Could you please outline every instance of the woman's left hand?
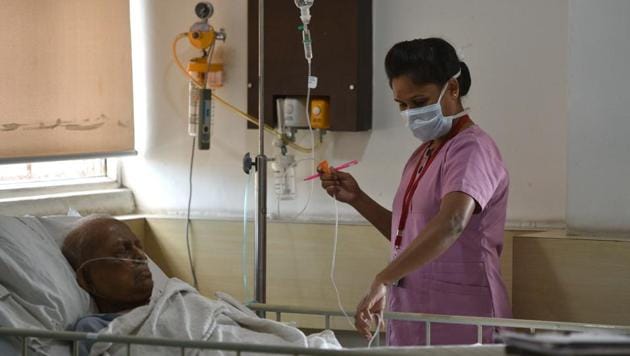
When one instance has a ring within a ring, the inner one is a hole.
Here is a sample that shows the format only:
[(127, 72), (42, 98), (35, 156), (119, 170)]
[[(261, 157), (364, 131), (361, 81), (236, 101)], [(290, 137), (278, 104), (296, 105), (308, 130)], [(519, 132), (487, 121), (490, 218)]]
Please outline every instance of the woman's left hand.
[(384, 310), (385, 307), (387, 288), (384, 282), (380, 282), (377, 276), (373, 282), (367, 294), (358, 305), (355, 316), (355, 326), (358, 332), (367, 339), (371, 339), (372, 335), (370, 329), (372, 321), (374, 321), (376, 316), (379, 316), (379, 318), (375, 320), (380, 323), (384, 322), (380, 319), (380, 315)]

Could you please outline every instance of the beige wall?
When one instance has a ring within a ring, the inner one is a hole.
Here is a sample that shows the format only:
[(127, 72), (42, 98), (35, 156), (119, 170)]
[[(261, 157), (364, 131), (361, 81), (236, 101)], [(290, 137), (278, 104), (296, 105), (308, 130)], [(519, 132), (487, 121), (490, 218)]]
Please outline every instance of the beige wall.
[(560, 231), (519, 236), (514, 239), (513, 297), (515, 318), (568, 321), (574, 322), (630, 325), (630, 241), (626, 239), (611, 239), (592, 236), (581, 237), (569, 236)]
[[(316, 307), (337, 309), (337, 301), (330, 279), (330, 273), (334, 231), (334, 225), (328, 224), (280, 223), (270, 221), (268, 237), (268, 304), (275, 304)], [(192, 224), (191, 243), (201, 293), (210, 296), (217, 291), (227, 292), (240, 300), (244, 300), (241, 258), (242, 244), (242, 222), (195, 219)], [(340, 291), (344, 308), (352, 311), (366, 290), (374, 276), (387, 264), (389, 254), (387, 241), (370, 225), (340, 225), (335, 279)], [(181, 219), (148, 217), (143, 227), (137, 222), (133, 227), (138, 234), (144, 236), (145, 250), (167, 274), (192, 283), (187, 256), (185, 236), (185, 220)], [(502, 270), (508, 291), (511, 296), (512, 274), (512, 239), (514, 235), (526, 231), (506, 231), (505, 246), (502, 262)], [(253, 261), (253, 242), (251, 238), (248, 246), (250, 261)], [(300, 319), (307, 325), (318, 326), (308, 319)], [(252, 286), (253, 271), (250, 270), (250, 289)], [(346, 323), (332, 324), (344, 328)]]

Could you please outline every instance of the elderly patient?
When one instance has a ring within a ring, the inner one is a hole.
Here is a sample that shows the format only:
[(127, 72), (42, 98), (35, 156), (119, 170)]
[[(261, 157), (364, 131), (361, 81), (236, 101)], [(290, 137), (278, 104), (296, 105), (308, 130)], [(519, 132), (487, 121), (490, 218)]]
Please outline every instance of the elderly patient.
[[(130, 335), (198, 340), (325, 348), (341, 348), (333, 333), (327, 330), (307, 336), (299, 329), (274, 321), (260, 318), (233, 298), (223, 293), (218, 293), (216, 300), (203, 297), (187, 284), (174, 278), (169, 280), (164, 291), (150, 304), (153, 284), (152, 277), (140, 241), (125, 224), (110, 217), (99, 216), (83, 218), (65, 239), (62, 251), (74, 269), (79, 285), (92, 295), (101, 313), (84, 317), (76, 322), (73, 330), (87, 332), (107, 332), (122, 335)], [(126, 350), (119, 345), (109, 345), (102, 342), (97, 344), (85, 343), (80, 345), (81, 355), (86, 354), (92, 349), (93, 353), (126, 354)], [(171, 350), (165, 351), (148, 345), (136, 346), (137, 354), (170, 355)]]
[[(132, 309), (148, 303), (151, 296), (153, 284), (151, 273), (146, 262), (146, 256), (143, 251), (141, 242), (125, 224), (110, 217), (98, 216), (81, 219), (76, 227), (69, 233), (61, 250), (75, 271), (77, 280), (80, 286), (92, 295), (101, 314), (92, 315), (80, 319), (75, 323), (74, 331), (95, 332), (104, 328), (115, 318)], [(91, 344), (81, 346), (81, 354), (87, 354)]]

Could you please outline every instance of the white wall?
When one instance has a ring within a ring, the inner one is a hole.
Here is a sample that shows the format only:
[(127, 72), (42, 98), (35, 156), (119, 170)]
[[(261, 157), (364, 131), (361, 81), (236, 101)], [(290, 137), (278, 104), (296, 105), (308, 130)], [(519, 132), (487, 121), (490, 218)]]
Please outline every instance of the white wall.
[(579, 232), (595, 231), (620, 232), (630, 230), (630, 189), (628, 185), (630, 174), (630, 110), (628, 105), (630, 98), (628, 87), (630, 80), (629, 60), (630, 56), (630, 42), (628, 38), (630, 31), (630, 2), (622, 0), (596, 1), (572, 0), (569, 9), (569, 83), (568, 168), (569, 176), (567, 221), (571, 230)]
[[(460, 51), (471, 70), (473, 83), (467, 105), (472, 107), (472, 118), (494, 137), (502, 151), (512, 178), (508, 217), (512, 222), (526, 224), (564, 221), (565, 215), (567, 85), (566, 80), (567, 26), (567, 1), (538, 0), (523, 2), (496, 0), (459, 1), (374, 0), (374, 72), (373, 131), (361, 133), (329, 133), (319, 156), (334, 162), (357, 159), (362, 162), (351, 170), (364, 189), (386, 207), (390, 207), (403, 165), (418, 143), (402, 125), (383, 71), (383, 59), (388, 49), (397, 41), (419, 37), (441, 36), (452, 42)], [(171, 40), (176, 33), (185, 31), (195, 18), (192, 11), (196, 1), (142, 0), (133, 3), (134, 39), (134, 90), (138, 96), (136, 108), (138, 157), (126, 159), (124, 166), (124, 183), (134, 191), (139, 209), (152, 213), (182, 214), (186, 206), (187, 171), (191, 140), (186, 135), (186, 81), (173, 65), (170, 53)], [(237, 217), (242, 215), (242, 200), (246, 179), (241, 170), (241, 158), (245, 151), (257, 152), (257, 132), (246, 130), (243, 122), (221, 106), (217, 106), (213, 149), (209, 152), (197, 152), (195, 165), (193, 211), (195, 215), (215, 217)], [(218, 93), (241, 108), (246, 108), (246, 0), (215, 0), (214, 27), (224, 27), (228, 33), (225, 56), (227, 83)], [(302, 218), (332, 218), (334, 211), (331, 200), (316, 188), (312, 203)], [(300, 184), (298, 201), (282, 204), (281, 216), (288, 217), (301, 209), (308, 194), (309, 184)], [(359, 219), (354, 212), (344, 206), (343, 218), (347, 220)], [(275, 212), (275, 197), (270, 191), (268, 211)], [(311, 170), (303, 165), (297, 176), (305, 176)], [(185, 50), (182, 43), (182, 56), (189, 56), (194, 52)]]
[[(534, 222), (539, 223), (563, 221), (565, 215), (566, 147), (566, 75), (567, 25), (567, 1), (515, 1), (493, 0), (462, 1), (456, 0), (428, 1), (401, 0), (392, 1), (374, 0), (374, 44), (375, 66), (374, 114), (377, 130), (384, 125), (395, 127), (401, 138), (409, 136), (398, 125), (396, 109), (391, 103), (391, 96), (383, 69), (383, 59), (388, 49), (398, 41), (417, 37), (440, 36), (452, 42), (471, 70), (472, 85), (466, 105), (472, 108), (471, 117), (496, 140), (507, 164), (511, 177), (510, 198), (508, 208), (508, 220), (521, 223)], [(407, 154), (415, 143), (412, 139), (406, 149), (402, 155)]]

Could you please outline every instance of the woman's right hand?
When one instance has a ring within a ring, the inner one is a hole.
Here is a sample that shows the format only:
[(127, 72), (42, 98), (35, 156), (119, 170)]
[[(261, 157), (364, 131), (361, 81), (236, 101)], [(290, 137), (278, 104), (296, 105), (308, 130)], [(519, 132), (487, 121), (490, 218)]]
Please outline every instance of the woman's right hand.
[(331, 168), (329, 174), (323, 173), (320, 178), (322, 183), (322, 186), (330, 196), (341, 202), (352, 204), (357, 201), (361, 194), (361, 191), (357, 182), (350, 174), (343, 172), (337, 171)]

